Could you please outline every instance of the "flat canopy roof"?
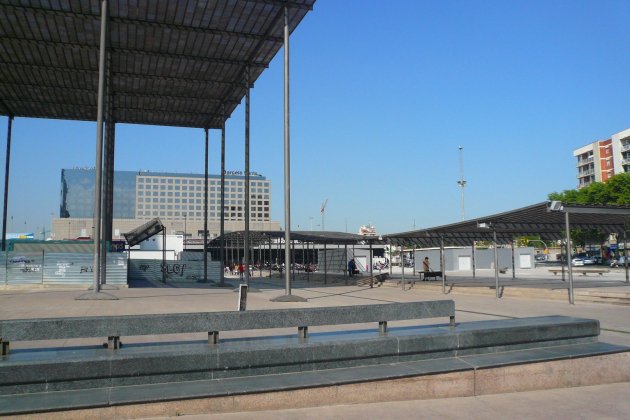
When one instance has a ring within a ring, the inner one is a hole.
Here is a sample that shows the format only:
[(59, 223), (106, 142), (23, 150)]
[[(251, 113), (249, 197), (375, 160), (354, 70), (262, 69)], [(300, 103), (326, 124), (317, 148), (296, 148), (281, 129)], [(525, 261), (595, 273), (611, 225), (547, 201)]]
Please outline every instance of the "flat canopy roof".
[[(376, 236), (367, 236), (343, 232), (323, 231), (290, 231), (291, 240), (322, 244), (348, 245), (379, 244), (384, 242)], [(267, 243), (270, 238), (284, 238), (286, 231), (249, 231), (250, 241), (253, 245), (257, 245)], [(244, 231), (234, 231), (224, 235), (225, 241), (234, 244), (234, 243), (242, 245), (244, 240)], [(220, 236), (209, 242), (210, 247), (218, 247), (220, 243)]]
[(549, 211), (549, 202), (543, 202), (533, 205), (493, 215), (442, 226), (387, 235), (383, 235), (383, 240), (390, 240), (393, 245), (416, 245), (422, 247), (432, 247), (439, 246), (442, 237), (446, 245), (471, 246), (474, 241), (493, 241), (493, 229), (497, 236), (497, 242), (504, 244), (511, 243), (516, 236), (538, 236), (543, 240), (557, 240), (565, 238), (565, 213), (569, 212), (570, 228), (593, 229), (598, 229), (603, 232), (622, 235), (630, 216), (630, 207), (614, 206), (563, 205), (561, 211)]
[[(145, 1), (109, 0), (108, 75), (111, 81), (108, 93), (112, 122), (206, 128), (221, 128), (223, 122), (230, 116), (245, 94), (247, 68), (251, 87), (283, 45), (284, 5), (289, 7), (289, 31), (293, 31), (312, 7), (316, 0), (265, 0)], [(13, 116), (95, 121), (97, 116), (97, 100), (100, 27), (100, 0), (59, 0), (55, 1), (29, 0), (4, 0), (0, 8), (0, 114)]]

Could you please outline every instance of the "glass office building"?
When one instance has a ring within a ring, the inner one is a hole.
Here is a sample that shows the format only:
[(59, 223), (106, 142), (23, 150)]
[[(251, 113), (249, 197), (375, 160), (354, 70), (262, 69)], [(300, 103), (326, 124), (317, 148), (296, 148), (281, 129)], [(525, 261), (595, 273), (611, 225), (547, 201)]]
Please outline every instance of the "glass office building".
[[(94, 205), (95, 171), (92, 169), (73, 168), (75, 169), (62, 169), (61, 174), (61, 195), (60, 218), (92, 218), (94, 214)], [(135, 218), (135, 185), (136, 173), (129, 171), (116, 171), (114, 178), (113, 218)]]

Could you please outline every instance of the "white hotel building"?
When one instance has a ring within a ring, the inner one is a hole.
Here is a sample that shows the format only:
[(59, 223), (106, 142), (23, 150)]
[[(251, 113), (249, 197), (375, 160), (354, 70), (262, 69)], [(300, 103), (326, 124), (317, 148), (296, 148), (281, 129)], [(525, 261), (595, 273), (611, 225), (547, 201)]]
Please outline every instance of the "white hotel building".
[[(114, 171), (113, 224), (113, 239), (121, 239), (123, 234), (156, 217), (165, 225), (169, 234), (186, 233), (189, 238), (203, 237), (204, 224), (204, 174), (167, 173), (143, 171)], [(74, 168), (61, 170), (61, 202), (59, 218), (53, 219), (53, 239), (69, 239), (92, 236), (95, 175), (93, 169)], [(271, 222), (271, 182), (261, 175), (252, 172), (250, 176), (250, 230), (280, 230), (279, 222)], [(225, 232), (244, 230), (245, 212), (245, 178), (242, 172), (225, 172)], [(221, 205), (221, 177), (217, 175), (208, 175), (208, 230), (211, 237), (218, 235), (220, 231)]]

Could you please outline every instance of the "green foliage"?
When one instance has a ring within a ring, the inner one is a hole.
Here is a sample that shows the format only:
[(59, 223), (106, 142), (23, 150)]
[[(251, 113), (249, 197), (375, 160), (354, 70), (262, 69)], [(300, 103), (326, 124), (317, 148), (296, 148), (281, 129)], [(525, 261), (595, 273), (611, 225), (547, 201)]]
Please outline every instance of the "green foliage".
[(524, 236), (516, 237), (515, 240), (515, 246), (518, 247), (526, 247), (530, 245), (530, 244), (535, 247), (538, 248), (544, 248), (543, 241), (540, 240), (540, 235), (536, 235), (532, 236)]
[(570, 233), (571, 239), (574, 244), (581, 247), (585, 247), (587, 243), (588, 244), (596, 244), (600, 245), (604, 243), (608, 238), (608, 234), (602, 232), (597, 229), (572, 229)]
[[(556, 192), (551, 193), (547, 196), (551, 200), (555, 200), (570, 204), (576, 204), (587, 205), (591, 204), (608, 205), (630, 205), (630, 173), (623, 173), (614, 176), (604, 183), (600, 182), (593, 183), (581, 189), (567, 190), (560, 193)], [(575, 245), (583, 247), (587, 244), (602, 244), (608, 239), (608, 234), (595, 229), (572, 229), (570, 233), (572, 241)]]
[(563, 203), (580, 204), (622, 205), (630, 205), (630, 173), (623, 173), (614, 176), (604, 183), (600, 182), (596, 182), (578, 190), (566, 190), (560, 193), (556, 192), (551, 193), (547, 196), (551, 200), (563, 201)]

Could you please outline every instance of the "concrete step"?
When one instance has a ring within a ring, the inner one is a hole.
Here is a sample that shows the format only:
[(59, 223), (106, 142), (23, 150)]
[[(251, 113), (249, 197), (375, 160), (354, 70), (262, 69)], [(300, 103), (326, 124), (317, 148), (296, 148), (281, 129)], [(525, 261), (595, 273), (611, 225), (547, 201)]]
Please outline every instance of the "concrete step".
[[(157, 383), (64, 390), (55, 392), (40, 392), (0, 396), (0, 416), (23, 415), (46, 416), (46, 411), (53, 418), (75, 419), (96, 418), (133, 418), (228, 412), (340, 404), (483, 395), (511, 392), (630, 381), (630, 353), (627, 348), (604, 343), (587, 343), (484, 354), (474, 354), (427, 360), (402, 361), (397, 363), (263, 375), (247, 377)], [(536, 380), (523, 380), (524, 375), (534, 375)]]

